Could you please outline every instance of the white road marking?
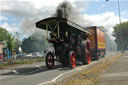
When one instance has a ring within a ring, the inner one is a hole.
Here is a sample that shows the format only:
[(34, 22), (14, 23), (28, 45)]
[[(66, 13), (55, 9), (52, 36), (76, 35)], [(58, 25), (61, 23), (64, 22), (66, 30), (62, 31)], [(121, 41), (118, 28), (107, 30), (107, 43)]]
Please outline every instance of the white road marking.
[(41, 67), (38, 65), (34, 65), (39, 68)]
[(19, 74), (16, 70), (12, 70), (12, 72), (16, 73), (14, 74)]
[(72, 71), (65, 72), (59, 75), (50, 81), (44, 82), (40, 84), (36, 84), (39, 85), (44, 85), (49, 84), (55, 82), (56, 82), (57, 79), (64, 75), (72, 72), (76, 70), (70, 70)]
[(64, 74), (63, 73), (59, 75), (52, 80), (54, 82), (60, 77)]
[(37, 68), (42, 69), (41, 66), (37, 65), (35, 65)]

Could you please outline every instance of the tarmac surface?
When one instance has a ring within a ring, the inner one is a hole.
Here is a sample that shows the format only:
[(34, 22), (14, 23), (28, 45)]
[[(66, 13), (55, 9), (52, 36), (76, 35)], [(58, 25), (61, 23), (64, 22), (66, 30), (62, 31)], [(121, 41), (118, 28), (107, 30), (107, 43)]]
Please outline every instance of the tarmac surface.
[[(3, 69), (0, 69), (0, 85), (50, 85), (52, 83), (63, 80), (65, 78), (82, 70), (84, 70), (91, 66), (96, 64), (98, 62), (103, 61), (101, 60), (105, 58), (103, 58), (97, 61), (93, 61), (88, 65), (84, 65), (78, 64), (75, 69), (71, 69), (68, 67), (63, 67), (61, 64), (57, 63), (56, 64), (54, 68), (55, 69), (50, 70), (46, 69), (48, 68), (46, 67), (44, 62), (29, 64), (27, 64), (19, 66)], [(105, 56), (107, 57), (111, 55), (117, 54), (115, 53), (109, 53)]]
[(115, 62), (115, 63), (110, 66), (110, 68), (108, 68), (106, 72), (101, 76), (97, 84), (98, 85), (128, 85), (128, 51), (126, 51), (124, 56), (121, 56), (118, 61)]

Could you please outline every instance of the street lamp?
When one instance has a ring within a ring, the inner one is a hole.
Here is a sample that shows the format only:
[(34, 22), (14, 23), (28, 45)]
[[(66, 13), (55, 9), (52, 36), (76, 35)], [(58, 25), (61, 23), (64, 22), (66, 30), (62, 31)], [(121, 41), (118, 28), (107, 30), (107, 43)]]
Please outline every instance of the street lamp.
[[(120, 7), (120, 1), (118, 0), (118, 6), (119, 18), (120, 28), (120, 32), (121, 44), (121, 49), (123, 53), (124, 51), (124, 47), (123, 49), (124, 46), (123, 41), (124, 43), (123, 38), (121, 26), (121, 20)], [(108, 1), (110, 0), (105, 0)]]

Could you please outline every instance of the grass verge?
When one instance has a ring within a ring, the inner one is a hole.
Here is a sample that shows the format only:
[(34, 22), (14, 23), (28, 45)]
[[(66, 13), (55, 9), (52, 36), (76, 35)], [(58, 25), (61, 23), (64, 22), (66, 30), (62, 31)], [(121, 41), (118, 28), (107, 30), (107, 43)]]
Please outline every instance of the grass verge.
[(110, 66), (116, 61), (120, 58), (120, 56), (124, 55), (122, 54), (118, 54), (113, 56), (107, 57), (101, 61), (91, 67), (89, 67), (89, 68), (85, 70), (75, 74), (70, 77), (65, 79), (62, 81), (60, 81), (54, 84), (55, 85), (92, 85), (96, 83), (100, 75), (104, 73), (106, 69)]
[(26, 64), (31, 64), (35, 62), (43, 62), (44, 60), (44, 58), (39, 58), (41, 59), (36, 59), (24, 60), (9, 60), (9, 61), (5, 63), (1, 63), (0, 65), (0, 69), (2, 69), (12, 66)]

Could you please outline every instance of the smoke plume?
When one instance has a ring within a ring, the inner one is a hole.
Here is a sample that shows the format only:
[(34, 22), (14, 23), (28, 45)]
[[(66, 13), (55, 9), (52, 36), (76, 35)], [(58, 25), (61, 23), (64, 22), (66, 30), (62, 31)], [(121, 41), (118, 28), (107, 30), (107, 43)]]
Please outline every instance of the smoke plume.
[(65, 2), (60, 3), (57, 8), (56, 11), (57, 12), (53, 15), (56, 17), (61, 18), (66, 18), (74, 22), (79, 24), (80, 25), (84, 27), (87, 26), (92, 25), (92, 22), (88, 20), (83, 18), (83, 16), (82, 16), (77, 8), (73, 8), (73, 6), (67, 1), (63, 1)]
[(69, 18), (71, 16), (69, 15), (73, 15), (71, 14), (75, 11), (73, 11), (73, 7), (72, 6), (69, 2), (66, 1), (62, 3), (57, 7), (56, 12), (56, 17), (61, 18)]

